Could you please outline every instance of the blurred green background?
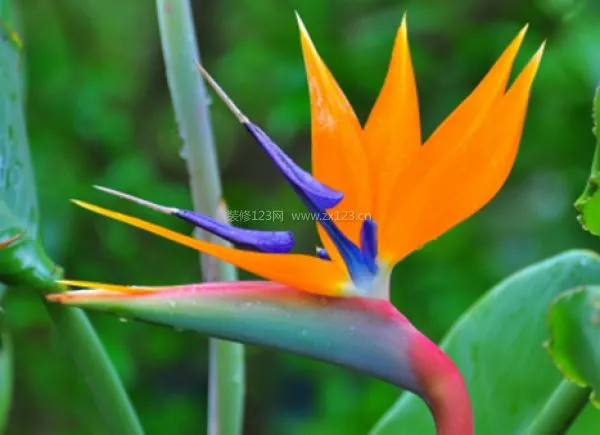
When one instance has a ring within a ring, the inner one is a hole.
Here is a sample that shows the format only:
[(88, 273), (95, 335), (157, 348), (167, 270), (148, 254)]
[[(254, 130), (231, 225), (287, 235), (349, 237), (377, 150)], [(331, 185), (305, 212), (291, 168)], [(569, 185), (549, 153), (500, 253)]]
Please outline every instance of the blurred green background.
[[(394, 36), (404, 11), (408, 12), (410, 38), (420, 96), (425, 137), (467, 95), (515, 34), (527, 21), (531, 26), (518, 62), (519, 68), (545, 38), (549, 44), (535, 85), (519, 157), (508, 183), (492, 203), (472, 219), (403, 261), (394, 272), (393, 300), (418, 327), (438, 341), (460, 313), (501, 278), (530, 263), (569, 248), (597, 248), (597, 242), (580, 229), (572, 203), (583, 188), (593, 153), (590, 112), (593, 89), (600, 79), (600, 3), (593, 0), (465, 0), (461, 1), (319, 0), (197, 0), (193, 2), (202, 61), (245, 112), (268, 131), (299, 163), (309, 165), (309, 105), (294, 9), (300, 12), (317, 46), (363, 121), (383, 80)], [(80, 198), (145, 217), (187, 233), (191, 228), (92, 190), (91, 184), (105, 185), (169, 205), (190, 207), (187, 177), (165, 78), (154, 2), (138, 0), (21, 0), (28, 94), (28, 126), (41, 206), (43, 234), (49, 251), (70, 278), (132, 284), (175, 284), (200, 280), (197, 253), (74, 207), (67, 198)], [(398, 396), (395, 388), (352, 372), (279, 352), (248, 346), (246, 434), (364, 434)], [(204, 434), (206, 426), (207, 338), (137, 323), (125, 323), (106, 315), (90, 314), (133, 399), (148, 434)], [(16, 387), (8, 434), (104, 434), (89, 391), (54, 333), (38, 298), (26, 293), (10, 293), (3, 304), (14, 335)], [(264, 155), (220, 103), (215, 102), (213, 116), (226, 200), (232, 210), (301, 210), (301, 205)], [(292, 229), (302, 251), (312, 251), (318, 239), (309, 222), (248, 222), (254, 227)]]

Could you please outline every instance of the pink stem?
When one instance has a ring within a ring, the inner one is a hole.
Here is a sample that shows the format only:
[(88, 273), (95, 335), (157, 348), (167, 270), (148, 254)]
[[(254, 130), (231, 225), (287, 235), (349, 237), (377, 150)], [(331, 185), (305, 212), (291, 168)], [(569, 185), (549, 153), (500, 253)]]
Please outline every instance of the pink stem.
[(415, 333), (411, 347), (411, 358), (415, 372), (422, 390), (420, 394), (430, 408), (436, 425), (437, 435), (472, 435), (474, 431), (473, 414), (467, 388), (460, 372), (448, 356), (434, 343), (415, 329)]

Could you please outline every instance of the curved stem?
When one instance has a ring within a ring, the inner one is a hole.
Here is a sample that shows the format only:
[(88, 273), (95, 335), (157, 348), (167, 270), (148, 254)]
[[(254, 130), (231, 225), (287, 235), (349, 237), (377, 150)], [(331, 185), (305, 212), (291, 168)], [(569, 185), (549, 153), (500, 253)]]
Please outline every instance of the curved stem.
[(86, 315), (79, 309), (68, 307), (62, 307), (46, 302), (45, 306), (54, 326), (66, 348), (73, 358), (85, 380), (88, 384), (110, 433), (128, 435), (140, 435), (144, 433), (137, 416), (117, 373), (90, 322)]
[(582, 388), (569, 381), (564, 379), (554, 391), (540, 412), (529, 427), (527, 431), (527, 435), (557, 435), (566, 434), (569, 428), (588, 403), (591, 392), (591, 388)]
[(436, 345), (417, 331), (411, 349), (411, 358), (414, 369), (421, 385), (421, 391), (417, 391), (429, 406), (435, 422), (437, 435), (472, 435), (474, 431), (473, 413), (467, 388), (460, 372), (448, 356)]
[[(156, 0), (162, 46), (169, 87), (181, 136), (184, 141), (183, 155), (186, 159), (195, 211), (211, 217), (217, 217), (222, 194), (209, 111), (209, 101), (203, 81), (196, 66), (200, 61), (191, 7), (189, 0)], [(211, 339), (210, 348), (208, 434), (213, 435), (239, 435), (242, 430), (244, 395), (244, 350), (241, 344)], [(235, 268), (231, 265), (202, 257), (201, 261), (204, 280), (229, 281), (237, 278)], [(199, 237), (210, 241), (211, 236), (205, 232), (198, 232)], [(226, 210), (224, 212), (220, 220), (226, 220)]]

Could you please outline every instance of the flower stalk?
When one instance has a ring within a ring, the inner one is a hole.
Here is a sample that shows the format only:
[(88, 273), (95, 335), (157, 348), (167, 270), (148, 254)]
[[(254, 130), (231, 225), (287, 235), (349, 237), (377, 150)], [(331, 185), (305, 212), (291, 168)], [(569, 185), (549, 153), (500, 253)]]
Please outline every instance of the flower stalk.
[(68, 352), (70, 353), (89, 387), (110, 433), (129, 435), (144, 435), (143, 429), (118, 375), (90, 321), (82, 310), (69, 307), (62, 307), (46, 302), (45, 306), (53, 324)]
[(420, 395), (429, 407), (435, 423), (437, 435), (469, 435), (474, 433), (473, 413), (467, 388), (461, 373), (449, 357), (435, 344), (425, 336), (419, 333), (415, 338), (415, 343), (412, 348), (412, 359), (415, 370), (422, 386), (422, 391)]
[[(218, 210), (222, 195), (216, 153), (209, 112), (209, 101), (203, 81), (196, 66), (200, 61), (190, 1), (156, 0), (162, 47), (169, 87), (183, 145), (182, 153), (187, 163), (193, 203), (195, 211), (212, 218), (220, 216), (221, 221), (226, 220), (226, 210), (220, 214)], [(242, 429), (245, 386), (244, 352), (242, 344), (210, 339), (210, 357), (208, 431), (209, 435), (240, 435)], [(204, 280), (233, 281), (238, 277), (234, 266), (202, 255), (201, 264)], [(208, 233), (199, 231), (198, 237), (210, 241), (218, 240)]]
[(540, 412), (527, 430), (526, 435), (558, 435), (565, 434), (578, 416), (589, 402), (591, 392), (591, 388), (587, 388), (581, 387), (564, 378), (554, 391)]

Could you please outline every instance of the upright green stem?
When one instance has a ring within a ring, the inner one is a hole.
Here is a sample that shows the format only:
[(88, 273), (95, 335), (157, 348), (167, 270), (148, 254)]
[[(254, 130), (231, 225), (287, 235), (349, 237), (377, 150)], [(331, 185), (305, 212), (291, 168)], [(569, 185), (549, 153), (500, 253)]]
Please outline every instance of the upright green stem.
[(106, 424), (108, 433), (128, 435), (142, 435), (144, 432), (133, 407), (112, 364), (90, 322), (82, 310), (74, 308), (67, 308), (45, 302), (46, 308), (51, 320), (67, 350), (73, 357), (75, 362), (90, 388)]
[(559, 435), (566, 434), (569, 428), (588, 403), (591, 392), (590, 388), (582, 388), (565, 379), (560, 383), (533, 422), (526, 433), (528, 435)]
[[(212, 217), (217, 217), (222, 194), (215, 148), (208, 107), (208, 99), (205, 86), (195, 64), (199, 61), (199, 51), (197, 46), (191, 8), (189, 0), (156, 0), (163, 53), (169, 86), (181, 137), (184, 142), (183, 154), (186, 158), (194, 207), (196, 211)], [(242, 427), (244, 392), (244, 354), (242, 345), (212, 339), (210, 346), (209, 410), (208, 434), (213, 435), (240, 435)], [(208, 258), (202, 258), (202, 265), (204, 280), (236, 280), (236, 272), (234, 267)], [(200, 238), (211, 239), (207, 233), (199, 233)]]

